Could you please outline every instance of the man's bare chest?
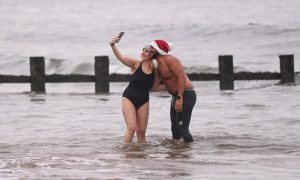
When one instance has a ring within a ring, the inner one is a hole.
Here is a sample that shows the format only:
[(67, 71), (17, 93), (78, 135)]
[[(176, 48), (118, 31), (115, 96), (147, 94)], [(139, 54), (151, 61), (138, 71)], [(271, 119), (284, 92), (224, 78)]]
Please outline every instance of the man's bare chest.
[(159, 69), (159, 74), (163, 80), (166, 80), (171, 78), (172, 76), (173, 78), (173, 74), (166, 65), (160, 65), (158, 69)]

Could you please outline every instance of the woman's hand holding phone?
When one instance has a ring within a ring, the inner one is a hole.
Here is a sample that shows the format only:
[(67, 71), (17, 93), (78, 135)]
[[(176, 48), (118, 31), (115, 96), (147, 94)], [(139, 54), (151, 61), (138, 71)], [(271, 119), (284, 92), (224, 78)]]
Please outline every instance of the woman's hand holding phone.
[(122, 36), (124, 35), (124, 32), (120, 32), (118, 36), (113, 38), (111, 42), (109, 44), (112, 46), (114, 46), (114, 44), (119, 42), (120, 41)]

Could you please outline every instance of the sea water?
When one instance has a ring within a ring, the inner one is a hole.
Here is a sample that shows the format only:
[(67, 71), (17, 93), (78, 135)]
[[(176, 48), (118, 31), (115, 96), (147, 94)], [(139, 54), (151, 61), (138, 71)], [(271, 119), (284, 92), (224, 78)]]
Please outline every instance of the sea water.
[(194, 137), (194, 143), (187, 144), (181, 141), (177, 142), (172, 141), (171, 136), (169, 112), (170, 96), (167, 92), (151, 92), (150, 97), (150, 113), (146, 144), (137, 144), (135, 138), (133, 144), (124, 145), (122, 142), (126, 127), (121, 110), (121, 94), (128, 83), (111, 83), (111, 93), (96, 96), (93, 92), (95, 85), (91, 83), (47, 84), (47, 94), (33, 94), (28, 92), (29, 84), (6, 84), (0, 86), (0, 179), (250, 179), (299, 179), (300, 155), (300, 110), (299, 85), (291, 86), (278, 85), (278, 81), (236, 81), (236, 91), (219, 91), (217, 80), (209, 82), (193, 82), (197, 95), (197, 102), (194, 109), (190, 126), (190, 130)]

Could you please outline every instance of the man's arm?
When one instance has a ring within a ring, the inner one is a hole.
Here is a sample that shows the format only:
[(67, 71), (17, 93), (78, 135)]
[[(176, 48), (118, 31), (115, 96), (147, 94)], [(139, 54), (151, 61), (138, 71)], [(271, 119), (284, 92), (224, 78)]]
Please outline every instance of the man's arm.
[(177, 112), (181, 112), (182, 111), (183, 97), (184, 99), (183, 94), (185, 87), (185, 72), (181, 63), (180, 60), (175, 57), (171, 56), (167, 59), (167, 64), (169, 68), (172, 73), (177, 79), (177, 88), (178, 96), (177, 100), (175, 104), (175, 108)]
[(154, 67), (154, 81), (153, 85), (151, 89), (151, 91), (162, 91), (166, 90), (166, 89), (165, 85), (160, 83), (161, 81), (161, 79), (159, 75), (158, 68)]

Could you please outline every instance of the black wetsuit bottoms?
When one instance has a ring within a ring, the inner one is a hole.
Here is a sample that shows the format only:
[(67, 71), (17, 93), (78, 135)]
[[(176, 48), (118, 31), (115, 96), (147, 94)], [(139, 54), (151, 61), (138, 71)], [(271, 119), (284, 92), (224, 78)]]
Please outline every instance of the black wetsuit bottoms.
[(192, 88), (191, 90), (185, 90), (183, 96), (183, 111), (181, 112), (176, 112), (175, 109), (175, 103), (177, 99), (177, 93), (172, 96), (171, 106), (170, 111), (171, 123), (171, 127), (173, 139), (180, 139), (182, 136), (185, 142), (192, 142), (193, 138), (189, 131), (189, 126), (191, 118), (193, 108), (196, 102), (197, 97), (195, 92)]

